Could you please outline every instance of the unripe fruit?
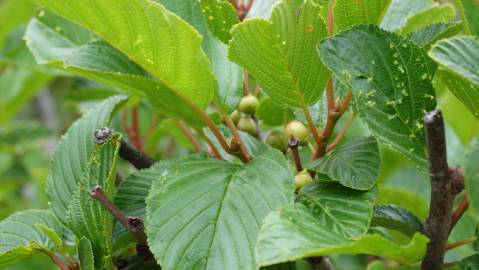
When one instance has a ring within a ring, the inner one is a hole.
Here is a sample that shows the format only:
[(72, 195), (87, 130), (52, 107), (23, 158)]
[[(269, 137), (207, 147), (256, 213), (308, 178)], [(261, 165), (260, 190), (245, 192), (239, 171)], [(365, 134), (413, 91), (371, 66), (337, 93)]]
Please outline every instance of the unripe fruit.
[(231, 120), (236, 124), (238, 123), (241, 117), (241, 116), (238, 110), (236, 110), (232, 112), (230, 116)]
[(246, 132), (253, 136), (256, 136), (257, 131), (256, 129), (256, 125), (252, 118), (248, 116), (245, 116), (240, 119), (237, 125), (237, 128), (242, 131)]
[(252, 115), (256, 112), (257, 106), (258, 108), (259, 103), (258, 99), (253, 95), (248, 95), (244, 97), (243, 97), (239, 105), (239, 111), (245, 114)]
[(270, 145), (270, 146), (279, 150), (285, 153), (288, 147), (288, 139), (285, 133), (281, 131), (275, 130), (270, 133), (266, 139), (266, 144)]
[(294, 120), (287, 125), (285, 129), (285, 132), (288, 137), (295, 137), (299, 142), (303, 143), (307, 141), (309, 134), (309, 132), (305, 125), (303, 125), (300, 121), (296, 120)]
[(299, 190), (305, 186), (313, 182), (313, 179), (307, 170), (304, 170), (300, 172), (295, 176), (295, 186), (296, 190)]

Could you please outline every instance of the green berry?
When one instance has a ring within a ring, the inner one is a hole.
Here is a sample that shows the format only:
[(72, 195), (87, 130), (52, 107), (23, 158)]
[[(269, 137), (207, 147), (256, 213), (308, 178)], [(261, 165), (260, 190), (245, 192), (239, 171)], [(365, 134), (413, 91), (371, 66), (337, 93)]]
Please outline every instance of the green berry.
[(304, 170), (300, 172), (295, 176), (295, 186), (296, 190), (299, 190), (305, 186), (313, 182), (313, 179), (307, 170)]
[(307, 141), (309, 134), (309, 132), (305, 125), (303, 125), (300, 121), (294, 120), (287, 125), (285, 129), (285, 132), (288, 137), (295, 137), (299, 142), (303, 143)]
[(257, 107), (258, 107), (259, 103), (258, 99), (253, 95), (246, 95), (248, 96), (243, 97), (239, 105), (239, 111), (245, 114), (249, 115), (253, 115), (256, 111)]
[(270, 133), (266, 139), (266, 144), (270, 145), (270, 146), (279, 150), (285, 153), (288, 147), (288, 138), (285, 133), (281, 131), (275, 130)]
[(237, 128), (242, 131), (246, 132), (253, 136), (256, 136), (257, 131), (256, 129), (256, 125), (252, 118), (248, 116), (245, 116), (240, 119), (237, 125)]
[(241, 116), (238, 110), (236, 110), (232, 112), (230, 116), (231, 120), (236, 124), (238, 123), (241, 117)]

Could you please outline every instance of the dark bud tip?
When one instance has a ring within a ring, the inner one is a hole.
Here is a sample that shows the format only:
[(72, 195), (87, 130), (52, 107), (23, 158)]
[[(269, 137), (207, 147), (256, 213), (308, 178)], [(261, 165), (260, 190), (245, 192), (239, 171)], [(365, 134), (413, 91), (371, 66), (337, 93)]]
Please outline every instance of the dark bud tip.
[(437, 109), (434, 110), (426, 113), (426, 114), (424, 118), (425, 123), (433, 123), (438, 120), (441, 119), (442, 119), (442, 114), (441, 110)]
[(125, 260), (119, 260), (117, 263), (117, 267), (119, 270), (123, 269), (126, 269), (129, 265), (127, 261)]
[(115, 131), (106, 127), (103, 127), (94, 131), (94, 143), (100, 145), (104, 143), (113, 135), (114, 132)]
[(288, 143), (290, 147), (294, 147), (298, 146), (299, 142), (294, 136), (291, 136), (288, 142)]
[(131, 226), (136, 229), (143, 229), (143, 221), (140, 219), (135, 217), (131, 217), (130, 216), (129, 221), (130, 226)]
[(103, 192), (101, 186), (96, 186), (91, 190), (90, 195), (94, 197), (95, 197), (99, 195)]

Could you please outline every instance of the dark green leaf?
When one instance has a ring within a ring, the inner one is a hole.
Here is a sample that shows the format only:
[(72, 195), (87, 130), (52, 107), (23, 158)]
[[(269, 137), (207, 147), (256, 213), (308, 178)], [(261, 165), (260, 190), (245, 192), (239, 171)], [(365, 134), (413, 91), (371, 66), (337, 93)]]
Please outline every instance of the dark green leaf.
[[(428, 238), (423, 235), (418, 233), (414, 235), (410, 242), (404, 245), (393, 242), (377, 234), (366, 234), (356, 240), (348, 239), (316, 218), (310, 209), (302, 204), (284, 206), (281, 210), (272, 212), (264, 221), (258, 239), (256, 247), (256, 257), (258, 266), (264, 266), (298, 259), (308, 257), (329, 255), (332, 254), (368, 254), (393, 259), (405, 263), (412, 263), (421, 260), (425, 254)], [(353, 219), (360, 215), (355, 215)]]
[(396, 230), (401, 232), (407, 235), (412, 236), (417, 232), (423, 233), (423, 227), (421, 222), (416, 216), (407, 210), (396, 205), (388, 204), (380, 204), (375, 206), (374, 211), (373, 218), (371, 222), (371, 226), (381, 226), (390, 229)]
[(361, 118), (369, 127), (373, 134), (386, 144), (390, 145), (424, 169), (427, 168), (425, 140), (423, 125), (423, 117), (425, 112), (433, 110), (436, 106), (434, 90), (431, 81), (436, 69), (436, 65), (427, 55), (424, 50), (406, 39), (373, 26), (359, 26), (350, 30), (342, 32), (320, 43), (319, 49), (322, 60), (340, 80), (352, 89), (356, 99), (356, 106)]
[(379, 149), (377, 141), (374, 137), (365, 137), (361, 138), (356, 138), (351, 140), (337, 148), (327, 156), (312, 162), (307, 167), (312, 170), (326, 174), (333, 180), (337, 181), (347, 187), (360, 190), (368, 190), (374, 187), (379, 174), (380, 164)]
[(79, 240), (78, 247), (78, 258), (81, 269), (82, 270), (94, 270), (94, 257), (92, 248), (91, 243), (87, 238), (83, 237)]
[(154, 184), (147, 201), (147, 232), (152, 251), (161, 266), (166, 270), (195, 269), (229, 269), (234, 270), (255, 269), (254, 252), (256, 237), (263, 219), (270, 212), (293, 200), (293, 177), (289, 165), (281, 153), (275, 150), (270, 150), (244, 165), (228, 163), (215, 159), (201, 159), (180, 161), (171, 166)]
[(429, 52), (429, 54), (441, 67), (437, 74), (446, 85), (469, 109), (479, 120), (479, 38), (468, 36), (462, 36), (443, 40), (435, 44)]
[(39, 224), (54, 232), (58, 235), (62, 235), (62, 228), (60, 223), (51, 212), (42, 210), (26, 210), (28, 211), (19, 212), (0, 222), (0, 268), (3, 269), (19, 260), (43, 251), (47, 252), (51, 252), (56, 246), (49, 236), (41, 230)]
[(235, 9), (229, 1), (219, 0), (200, 0), (201, 7), (204, 14), (207, 20), (210, 29), (222, 42), (227, 43), (231, 38), (230, 30), (235, 24), (239, 23), (238, 17)]
[(461, 18), (464, 25), (465, 30), (466, 34), (474, 35), (479, 37), (479, 3), (475, 0), (454, 0), (459, 7), (461, 14)]
[(71, 126), (58, 145), (53, 156), (53, 162), (52, 169), (47, 182), (47, 193), (51, 203), (52, 210), (55, 214), (63, 223), (67, 223), (68, 210), (72, 202), (73, 196), (77, 191), (78, 183), (81, 182), (94, 152), (95, 146), (93, 139), (93, 132), (97, 129), (107, 126), (114, 111), (126, 101), (126, 96), (115, 96), (104, 101), (88, 112)]
[(475, 270), (479, 269), (479, 255), (477, 254), (475, 254), (468, 257), (467, 257), (460, 262), (459, 265), (460, 270)]
[(373, 214), (373, 209), (377, 194), (377, 190), (365, 191), (358, 191), (346, 188), (335, 182), (316, 182), (302, 189), (297, 198), (297, 202), (301, 202), (308, 207), (311, 213), (322, 226), (346, 239), (357, 239), (366, 232)]
[(410, 39), (419, 46), (427, 48), (432, 44), (441, 39), (446, 38), (453, 36), (462, 30), (462, 24), (458, 23), (436, 23), (429, 25), (413, 32), (409, 36)]
[(111, 139), (99, 146), (96, 146), (92, 154), (85, 170), (84, 174), (77, 183), (68, 208), (68, 225), (72, 232), (79, 237), (85, 237), (90, 241), (95, 259), (95, 264), (96, 268), (100, 268), (104, 265), (109, 265), (108, 256), (111, 256), (113, 225), (112, 215), (97, 201), (90, 196), (90, 192), (94, 186), (101, 186), (107, 197), (112, 198), (115, 191), (115, 172), (116, 160), (120, 144), (121, 136), (115, 134)]

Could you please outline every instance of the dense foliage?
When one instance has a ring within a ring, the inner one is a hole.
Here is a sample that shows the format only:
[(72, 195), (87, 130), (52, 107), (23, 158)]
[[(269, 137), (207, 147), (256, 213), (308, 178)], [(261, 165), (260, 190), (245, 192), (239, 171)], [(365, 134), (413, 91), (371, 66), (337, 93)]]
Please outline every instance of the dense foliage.
[(0, 269), (37, 269), (88, 270), (119, 269), (210, 270), (353, 269), (479, 269), (479, 246), (476, 238), (479, 213), (479, 139), (474, 139), (479, 133), (479, 2), (475, 0), (438, 1), (426, 0), (52, 0), (3, 0), (0, 4), (0, 181)]

